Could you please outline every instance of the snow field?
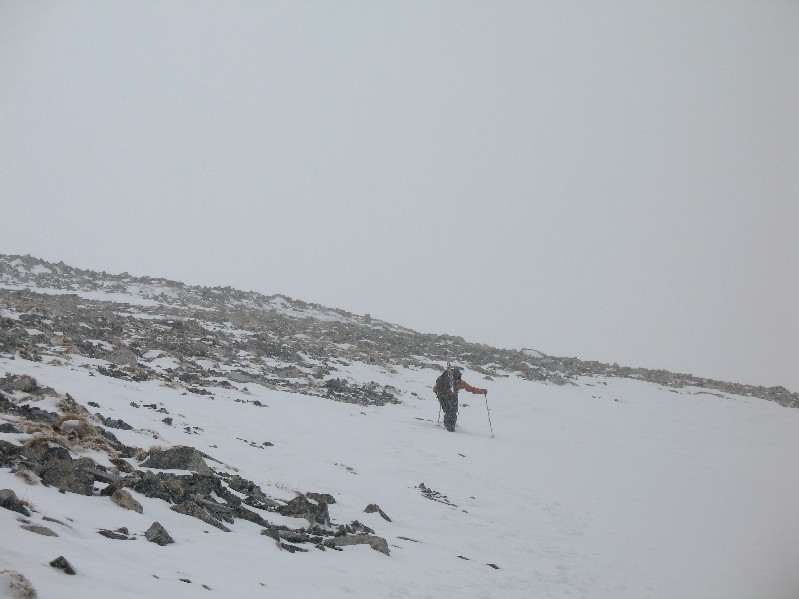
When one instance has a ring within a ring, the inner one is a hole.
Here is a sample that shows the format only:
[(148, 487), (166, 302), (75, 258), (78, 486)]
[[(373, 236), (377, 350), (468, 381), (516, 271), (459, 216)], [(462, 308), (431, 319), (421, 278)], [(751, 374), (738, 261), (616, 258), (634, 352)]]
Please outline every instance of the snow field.
[[(272, 497), (290, 499), (296, 491), (330, 492), (338, 502), (328, 507), (336, 524), (359, 520), (389, 541), (390, 557), (364, 546), (291, 554), (281, 550), (253, 524), (237, 520), (230, 534), (169, 510), (169, 504), (132, 493), (145, 506), (143, 515), (124, 510), (102, 497), (85, 497), (27, 484), (6, 470), (0, 471), (0, 488), (11, 488), (37, 510), (30, 520), (51, 527), (60, 537), (43, 537), (19, 528), (15, 512), (0, 509), (0, 569), (13, 568), (26, 575), (43, 598), (127, 597), (222, 596), (259, 597), (553, 597), (685, 599), (794, 599), (799, 593), (799, 517), (795, 508), (799, 490), (799, 413), (759, 399), (705, 394), (699, 389), (670, 390), (630, 379), (586, 379), (561, 387), (508, 378), (485, 379), (472, 371), (463, 374), (470, 384), (487, 387), (495, 438), (490, 437), (484, 397), (462, 392), (458, 432), (451, 434), (435, 424), (439, 407), (430, 389), (438, 372), (432, 369), (383, 372), (362, 363), (348, 366), (351, 376), (401, 388), (405, 402), (400, 405), (366, 407), (249, 386), (249, 393), (220, 389), (213, 400), (151, 382), (133, 383), (91, 374), (76, 362), (64, 367), (0, 358), (0, 370), (37, 377), (38, 382), (70, 395), (93, 412), (128, 422), (134, 431), (111, 430), (124, 443), (141, 447), (191, 444), (255, 482)], [(96, 529), (125, 527), (139, 535), (157, 519), (177, 542), (164, 548), (144, 541), (114, 541), (98, 535)], [(79, 572), (69, 577), (47, 564), (63, 554)], [(452, 505), (423, 497), (419, 483), (445, 496)], [(392, 518), (392, 523), (362, 510), (375, 502)], [(300, 527), (304, 521), (264, 513), (268, 520)], [(56, 401), (47, 399), (34, 405), (51, 410)], [(141, 406), (155, 403), (169, 414)], [(15, 440), (20, 436), (0, 433), (0, 439)], [(223, 464), (207, 461), (212, 468), (224, 470)], [(63, 523), (41, 522), (44, 515)]]

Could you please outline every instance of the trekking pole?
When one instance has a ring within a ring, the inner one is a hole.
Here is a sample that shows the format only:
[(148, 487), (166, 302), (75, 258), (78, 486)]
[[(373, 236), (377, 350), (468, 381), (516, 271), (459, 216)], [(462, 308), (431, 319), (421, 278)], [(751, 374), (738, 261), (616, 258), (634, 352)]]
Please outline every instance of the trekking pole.
[(491, 422), (490, 415), (490, 411), (488, 407), (487, 400), (487, 390), (485, 394), (484, 392), (484, 396), (486, 407), (488, 418), (490, 428), (491, 432), (491, 437), (494, 438), (493, 428)]
[(437, 424), (440, 424), (441, 414), (441, 408), (440, 406), (438, 417)]

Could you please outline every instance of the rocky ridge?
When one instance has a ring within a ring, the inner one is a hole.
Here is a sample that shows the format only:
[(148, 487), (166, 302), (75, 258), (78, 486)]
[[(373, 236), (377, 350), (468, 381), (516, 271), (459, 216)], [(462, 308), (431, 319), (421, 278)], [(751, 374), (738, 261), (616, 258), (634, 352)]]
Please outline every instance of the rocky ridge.
[(400, 390), (374, 381), (363, 385), (347, 377), (340, 366), (361, 363), (376, 365), (390, 372), (399, 367), (420, 368), (440, 365), (444, 348), (456, 356), (460, 365), (491, 378), (514, 374), (522, 378), (559, 385), (573, 384), (578, 377), (627, 377), (674, 388), (695, 387), (701, 392), (718, 392), (767, 399), (789, 407), (799, 407), (799, 395), (781, 387), (754, 386), (702, 378), (691, 375), (554, 356), (531, 350), (498, 349), (453, 336), (420, 333), (386, 322), (277, 295), (270, 296), (223, 287), (198, 287), (161, 279), (83, 270), (26, 256), (0, 255), (0, 352), (31, 360), (67, 360), (71, 354), (106, 362), (95, 367), (99, 374), (138, 381), (156, 378), (198, 394), (212, 394), (217, 387), (242, 387), (250, 383), (353, 403), (379, 405), (403, 401)]

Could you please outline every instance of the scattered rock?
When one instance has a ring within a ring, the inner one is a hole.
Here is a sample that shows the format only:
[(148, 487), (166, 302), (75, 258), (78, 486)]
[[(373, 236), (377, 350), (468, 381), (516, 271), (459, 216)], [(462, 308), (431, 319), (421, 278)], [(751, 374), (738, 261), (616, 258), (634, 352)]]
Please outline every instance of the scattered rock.
[(311, 524), (320, 524), (325, 526), (330, 524), (330, 518), (326, 502), (317, 502), (310, 499), (304, 494), (300, 494), (285, 505), (277, 509), (278, 513), (285, 516), (302, 517), (306, 518)]
[(71, 461), (56, 459), (47, 462), (40, 475), (43, 484), (54, 486), (60, 490), (89, 496), (93, 494), (94, 480), (94, 476), (90, 473), (76, 467)]
[(94, 416), (105, 426), (116, 429), (123, 430), (131, 430), (134, 428), (124, 421), (120, 419), (114, 419), (103, 417), (99, 412)]
[(170, 507), (171, 510), (176, 512), (194, 517), (200, 520), (225, 532), (231, 532), (230, 530), (212, 516), (207, 509), (192, 501), (187, 501)]
[(143, 507), (129, 492), (123, 489), (115, 490), (110, 497), (112, 502), (125, 509), (137, 512), (138, 513), (143, 513)]
[(47, 516), (43, 516), (42, 519), (43, 520), (48, 522), (52, 522), (69, 528), (69, 526), (65, 524), (61, 521)]
[(332, 495), (327, 493), (323, 493), (307, 492), (305, 495), (310, 499), (319, 503), (336, 504), (336, 500)]
[(273, 539), (279, 544), (281, 540), (278, 530), (277, 531), (278, 527), (273, 525), (268, 526), (261, 530), (261, 535), (268, 536)]
[(0, 424), (0, 433), (8, 433), (17, 434), (22, 433), (17, 427), (10, 423), (6, 423)]
[[(138, 449), (124, 445), (109, 431), (99, 426), (95, 428), (97, 432), (116, 453), (119, 458), (129, 458), (134, 456), (137, 450)], [(112, 458), (112, 464), (116, 458)]]
[(22, 524), (21, 527), (25, 530), (38, 534), (45, 536), (49, 536), (58, 537), (58, 534), (47, 527), (33, 524)]
[(72, 566), (63, 556), (60, 556), (54, 560), (50, 562), (50, 565), (55, 568), (63, 571), (69, 575), (75, 575), (76, 573), (75, 569)]
[(142, 474), (136, 472), (107, 487), (100, 492), (101, 495), (111, 496), (117, 490), (128, 487), (147, 497), (161, 499), (170, 503), (175, 503), (173, 498), (182, 496), (183, 492), (179, 479), (174, 475), (169, 475), (162, 473), (155, 474), (151, 471), (147, 471)]
[(0, 507), (4, 508), (11, 511), (17, 512), (26, 516), (31, 516), (30, 511), (18, 500), (14, 491), (10, 489), (0, 490)]
[(313, 536), (301, 530), (278, 530), (279, 539), (292, 543), (322, 542), (322, 538)]
[(36, 444), (36, 447), (42, 448), (41, 457), (39, 461), (46, 466), (54, 462), (62, 461), (72, 463), (72, 457), (66, 448), (59, 446), (47, 446), (45, 442)]
[(172, 538), (159, 522), (154, 522), (151, 526), (145, 533), (145, 538), (149, 541), (162, 546), (174, 543)]
[(452, 503), (446, 495), (444, 495), (437, 491), (433, 490), (428, 487), (423, 483), (420, 483), (418, 487), (424, 497), (429, 499), (433, 501), (439, 502), (450, 506), (457, 507), (454, 503)]
[(373, 549), (390, 556), (390, 553), (387, 541), (383, 538), (375, 535), (350, 535), (352, 536), (335, 537), (325, 542), (327, 543), (337, 547), (347, 546), (359, 544), (368, 544)]
[(19, 405), (9, 400), (0, 393), (0, 411), (26, 420), (45, 423), (52, 425), (60, 417), (56, 413), (47, 411), (37, 407), (33, 407), (28, 404)]
[(178, 446), (165, 450), (154, 450), (147, 459), (142, 463), (142, 467), (170, 470), (188, 470), (202, 474), (212, 475), (213, 472), (203, 459), (203, 454), (193, 447), (185, 446)]
[(364, 512), (368, 513), (372, 513), (377, 512), (388, 522), (392, 522), (391, 518), (376, 504), (370, 504), (365, 508)]
[(104, 529), (98, 530), (98, 534), (114, 540), (135, 540), (135, 537), (129, 536), (128, 529), (123, 527), (114, 531)]
[(111, 484), (119, 481), (121, 477), (117, 474), (113, 473), (103, 466), (95, 464), (93, 465), (77, 466), (83, 471), (93, 476), (95, 480), (104, 483)]
[(340, 527), (339, 536), (346, 534), (373, 534), (374, 530), (356, 520), (354, 520), (351, 524)]
[(15, 464), (21, 451), (21, 447), (5, 440), (0, 440), (0, 467), (10, 467)]
[(125, 366), (136, 367), (138, 363), (137, 357), (135, 353), (129, 349), (125, 348), (120, 348), (106, 354), (106, 360), (118, 366)]

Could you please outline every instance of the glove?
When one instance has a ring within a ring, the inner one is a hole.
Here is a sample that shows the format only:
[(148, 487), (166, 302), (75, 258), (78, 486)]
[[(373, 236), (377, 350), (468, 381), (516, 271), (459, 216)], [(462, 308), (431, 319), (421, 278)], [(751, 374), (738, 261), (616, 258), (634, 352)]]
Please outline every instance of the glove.
[(483, 392), (484, 396), (488, 397), (487, 396), (487, 389), (484, 389)]

